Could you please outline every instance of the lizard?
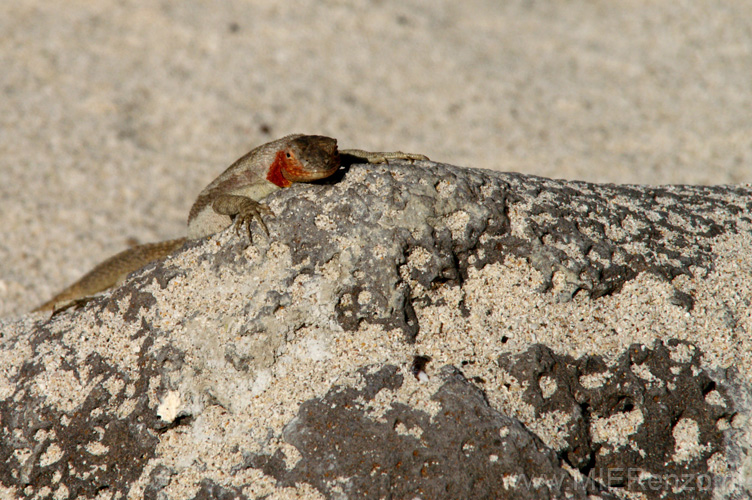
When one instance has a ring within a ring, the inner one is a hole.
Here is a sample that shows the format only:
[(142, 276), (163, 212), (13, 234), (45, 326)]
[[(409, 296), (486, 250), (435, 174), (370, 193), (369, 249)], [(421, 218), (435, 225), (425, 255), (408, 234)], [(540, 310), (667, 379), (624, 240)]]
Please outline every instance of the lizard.
[(241, 235), (244, 226), (252, 244), (251, 222), (255, 220), (268, 237), (269, 232), (262, 216), (273, 216), (271, 209), (261, 201), (273, 192), (299, 182), (311, 182), (329, 177), (341, 167), (343, 155), (354, 161), (363, 161), (369, 163), (387, 163), (391, 160), (406, 160), (411, 162), (428, 159), (425, 155), (397, 152), (371, 152), (358, 149), (338, 150), (337, 140), (330, 137), (314, 135), (292, 134), (257, 147), (238, 159), (201, 191), (190, 209), (187, 221), (187, 236), (176, 239), (134, 246), (103, 261), (82, 277), (32, 311), (55, 311), (82, 300), (120, 284), (131, 273), (158, 259), (164, 258), (183, 246), (187, 241), (200, 239), (222, 231), (234, 223), (237, 235)]

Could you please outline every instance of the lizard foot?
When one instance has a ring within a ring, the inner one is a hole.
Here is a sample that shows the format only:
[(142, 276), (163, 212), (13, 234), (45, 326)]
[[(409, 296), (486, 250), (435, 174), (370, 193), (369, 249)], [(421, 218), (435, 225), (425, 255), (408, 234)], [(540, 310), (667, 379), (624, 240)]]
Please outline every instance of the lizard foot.
[(236, 234), (240, 236), (244, 225), (250, 242), (253, 243), (252, 236), (251, 223), (255, 219), (268, 237), (269, 232), (267, 227), (263, 220), (262, 215), (273, 216), (273, 212), (267, 205), (245, 196), (224, 194), (217, 197), (212, 205), (215, 212), (233, 217), (234, 221)]
[(265, 204), (256, 202), (248, 198), (245, 199), (250, 203), (244, 204), (240, 207), (240, 212), (235, 215), (235, 231), (238, 236), (242, 236), (244, 226), (251, 245), (253, 242), (251, 223), (255, 219), (267, 237), (269, 236), (269, 231), (261, 215), (274, 216), (273, 211)]

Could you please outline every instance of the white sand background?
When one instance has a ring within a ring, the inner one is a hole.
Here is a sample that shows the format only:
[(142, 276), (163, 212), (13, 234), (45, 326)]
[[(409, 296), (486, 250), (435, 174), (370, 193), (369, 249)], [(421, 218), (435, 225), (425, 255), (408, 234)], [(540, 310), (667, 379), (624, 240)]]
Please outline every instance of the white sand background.
[(135, 242), (157, 241), (183, 235), (187, 212), (200, 189), (253, 146), (292, 132), (315, 133), (338, 137), (341, 147), (418, 152), (451, 164), (598, 182), (719, 184), (752, 182), (752, 18), (749, 2), (551, 1), (446, 0), (208, 1), (16, 0), (0, 4), (0, 317), (23, 313), (107, 257)]

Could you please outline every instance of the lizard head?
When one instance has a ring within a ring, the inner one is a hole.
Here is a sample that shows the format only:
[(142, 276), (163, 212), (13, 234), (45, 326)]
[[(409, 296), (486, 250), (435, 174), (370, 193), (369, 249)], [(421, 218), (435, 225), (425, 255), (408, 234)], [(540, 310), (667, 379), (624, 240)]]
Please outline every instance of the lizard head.
[(295, 182), (308, 182), (328, 177), (338, 170), (340, 162), (336, 139), (322, 136), (304, 135), (288, 136), (276, 153), (274, 160), (267, 174), (267, 179), (280, 187), (286, 187)]

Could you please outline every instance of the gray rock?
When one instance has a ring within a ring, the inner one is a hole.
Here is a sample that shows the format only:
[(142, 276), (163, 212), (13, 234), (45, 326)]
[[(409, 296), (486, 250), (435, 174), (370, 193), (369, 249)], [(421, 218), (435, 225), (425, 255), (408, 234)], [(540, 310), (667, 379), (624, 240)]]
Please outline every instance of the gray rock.
[(267, 221), (272, 237), (256, 236), (253, 247), (231, 230), (188, 245), (168, 259), (148, 266), (114, 291), (50, 318), (30, 317), (2, 323), (0, 395), (0, 492), (13, 496), (189, 498), (394, 497), (618, 498), (626, 491), (640, 491), (648, 498), (732, 498), (746, 495), (743, 464), (749, 455), (749, 293), (750, 189), (739, 187), (647, 187), (586, 184), (430, 164), (355, 167), (326, 183), (293, 186), (268, 198), (277, 216)]
[[(515, 357), (503, 354), (499, 361), (500, 366), (528, 385), (523, 399), (535, 408), (537, 419), (545, 414), (558, 411), (572, 415), (565, 447), (558, 451), (564, 460), (587, 476), (608, 486), (632, 489), (643, 493), (649, 498), (659, 498), (666, 486), (682, 485), (672, 498), (700, 499), (712, 497), (712, 474), (707, 466), (712, 456), (725, 450), (724, 433), (718, 427), (719, 422), (727, 422), (734, 414), (733, 402), (722, 386), (717, 385), (707, 373), (700, 368), (700, 352), (690, 344), (671, 339), (668, 347), (657, 341), (653, 349), (636, 344), (620, 355), (615, 367), (609, 367), (599, 356), (585, 356), (577, 360), (565, 355), (558, 355), (549, 348), (539, 345), (532, 346), (528, 352)], [(609, 442), (595, 442), (591, 427), (593, 419), (629, 419), (631, 415), (638, 415), (643, 422), (629, 438), (631, 448), (624, 449)], [(688, 461), (675, 454), (676, 442), (673, 432), (682, 418), (690, 418), (696, 427), (697, 439), (702, 445), (695, 460)], [(671, 360), (671, 350), (684, 347), (692, 353), (688, 360)], [(557, 389), (545, 397), (538, 381), (547, 376)], [(591, 388), (583, 386), (580, 377), (603, 377), (604, 384)], [(635, 372), (646, 368), (654, 378), (647, 381)], [(708, 402), (705, 397), (713, 391), (719, 391), (719, 401)]]
[[(481, 390), (466, 380), (456, 368), (448, 366), (441, 369), (442, 385), (432, 398), (440, 404), (440, 412), (434, 417), (403, 404), (395, 404), (378, 420), (370, 419), (364, 408), (382, 389), (393, 389), (404, 384), (396, 366), (387, 365), (383, 367), (367, 367), (363, 369), (365, 384), (363, 390), (335, 387), (325, 397), (304, 402), (298, 415), (285, 429), (283, 437), (304, 456), (291, 471), (286, 468), (282, 453), (278, 451), (275, 456), (255, 455), (248, 457), (245, 466), (260, 468), (287, 487), (300, 482), (310, 482), (327, 497), (336, 496), (336, 491), (328, 484), (332, 471), (347, 479), (342, 488), (348, 498), (408, 498), (415, 495), (426, 498), (492, 498), (504, 490), (506, 498), (586, 498), (588, 494), (600, 491), (595, 483), (577, 484), (566, 470), (561, 467), (559, 457), (518, 421), (500, 414), (489, 406)], [(418, 436), (397, 432), (399, 424), (417, 432)], [(505, 485), (510, 478), (517, 478), (515, 489)], [(608, 493), (602, 493), (604, 498), (612, 498)], [(379, 370), (368, 374), (370, 368)]]

